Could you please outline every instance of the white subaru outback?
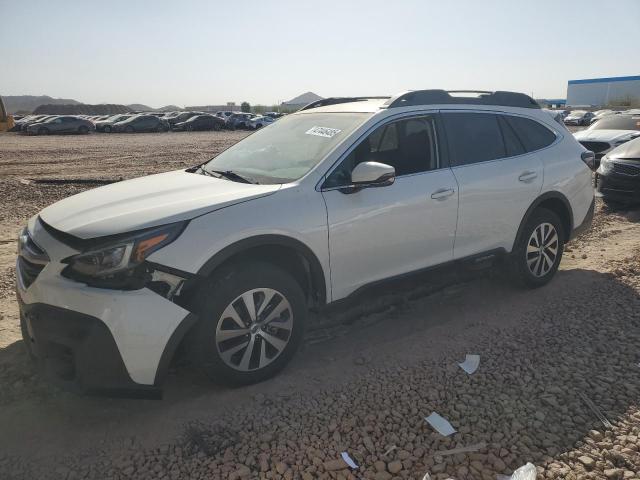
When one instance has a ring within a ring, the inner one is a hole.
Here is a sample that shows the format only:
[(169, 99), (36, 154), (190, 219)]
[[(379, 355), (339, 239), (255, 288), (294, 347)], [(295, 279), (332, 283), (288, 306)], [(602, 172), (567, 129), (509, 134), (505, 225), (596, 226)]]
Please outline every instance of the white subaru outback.
[(503, 257), (518, 280), (529, 288), (546, 284), (556, 273), (566, 241), (591, 223), (594, 207), (591, 169), (595, 158), (525, 94), (506, 92), (452, 92), (425, 89), (382, 98), (333, 98), (316, 102), (260, 130), (200, 166), (126, 181), (84, 192), (47, 207), (31, 219), (20, 236), (17, 264), (17, 288), (24, 339), (30, 352), (53, 377), (88, 392), (157, 395), (166, 369), (178, 345), (182, 344), (195, 361), (214, 381), (242, 384), (264, 380), (282, 369), (301, 343), (308, 311), (355, 294), (366, 286), (406, 274), (461, 261)]

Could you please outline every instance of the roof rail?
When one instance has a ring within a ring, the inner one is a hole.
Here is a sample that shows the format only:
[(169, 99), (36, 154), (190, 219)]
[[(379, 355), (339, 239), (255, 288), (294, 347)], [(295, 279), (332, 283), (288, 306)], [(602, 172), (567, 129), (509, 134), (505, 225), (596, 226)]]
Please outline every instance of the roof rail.
[[(383, 108), (392, 108), (419, 105), (436, 104), (472, 104), (485, 105), (504, 106), (539, 109), (540, 107), (534, 99), (523, 93), (503, 91), (486, 91), (464, 90), (447, 91), (439, 89), (433, 89), (429, 90), (422, 90), (408, 91), (397, 95), (389, 99), (383, 106)], [(465, 93), (476, 94), (472, 96), (450, 95), (453, 94), (463, 94)]]
[(389, 96), (368, 96), (366, 97), (331, 97), (315, 101), (299, 109), (298, 111), (302, 111), (315, 108), (332, 105), (344, 103), (348, 103), (360, 101), (364, 101), (372, 99), (389, 99)]

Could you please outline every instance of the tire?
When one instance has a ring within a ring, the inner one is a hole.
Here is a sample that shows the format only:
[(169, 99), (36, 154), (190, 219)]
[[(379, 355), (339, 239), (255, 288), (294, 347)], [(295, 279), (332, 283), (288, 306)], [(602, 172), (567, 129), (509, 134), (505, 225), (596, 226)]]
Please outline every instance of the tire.
[(110, 126), (105, 126), (103, 130), (106, 133), (111, 133), (112, 129), (112, 127)]
[(44, 127), (42, 127), (38, 129), (37, 134), (40, 135), (49, 135), (50, 132), (48, 128)]
[(221, 129), (221, 125), (217, 123), (216, 122), (213, 126), (213, 131), (220, 131)]
[(134, 133), (134, 129), (133, 126), (130, 125), (126, 127), (124, 131), (127, 133)]
[[(524, 226), (515, 249), (510, 256), (509, 262), (512, 275), (515, 281), (528, 288), (538, 288), (548, 283), (554, 276), (559, 266), (562, 257), (566, 235), (560, 218), (552, 211), (542, 208), (537, 208), (532, 214)], [(540, 239), (544, 237), (544, 254), (538, 247)]]
[[(196, 295), (194, 312), (201, 318), (190, 334), (190, 352), (194, 361), (213, 382), (229, 385), (245, 385), (263, 381), (275, 375), (290, 361), (302, 341), (307, 315), (304, 291), (291, 275), (269, 263), (238, 263), (220, 272), (204, 284)], [(255, 317), (246, 306), (245, 298), (253, 303), (253, 310), (259, 313), (263, 305), (267, 315), (261, 319), (266, 322), (274, 312), (280, 315), (266, 323), (252, 323), (248, 320)]]
[(87, 134), (89, 133), (89, 129), (85, 126), (83, 125), (78, 128), (78, 132), (81, 134)]

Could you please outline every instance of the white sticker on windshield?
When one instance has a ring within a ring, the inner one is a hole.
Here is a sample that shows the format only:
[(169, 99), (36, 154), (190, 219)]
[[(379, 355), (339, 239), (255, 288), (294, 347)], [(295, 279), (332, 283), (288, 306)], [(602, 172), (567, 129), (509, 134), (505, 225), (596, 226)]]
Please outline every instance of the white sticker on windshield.
[(305, 132), (306, 134), (319, 136), (329, 138), (331, 138), (341, 131), (340, 129), (331, 128), (325, 127), (315, 126)]

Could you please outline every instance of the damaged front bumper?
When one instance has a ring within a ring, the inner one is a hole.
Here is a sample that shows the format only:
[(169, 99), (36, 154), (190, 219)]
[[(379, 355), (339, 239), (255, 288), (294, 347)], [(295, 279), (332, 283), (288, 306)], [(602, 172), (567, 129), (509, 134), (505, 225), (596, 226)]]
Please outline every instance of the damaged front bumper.
[(48, 376), (61, 386), (80, 392), (118, 396), (138, 396), (158, 398), (161, 394), (160, 386), (174, 352), (187, 331), (195, 323), (196, 317), (173, 300), (184, 284), (175, 273), (154, 270), (149, 287), (133, 290), (117, 290), (93, 287), (65, 278), (61, 273), (66, 265), (55, 259), (62, 259), (79, 252), (68, 245), (51, 236), (38, 221), (32, 219), (28, 228), (34, 243), (46, 253), (48, 261), (40, 265), (35, 265), (27, 255), (19, 255), (16, 267), (16, 287), (24, 340), (30, 353)]

